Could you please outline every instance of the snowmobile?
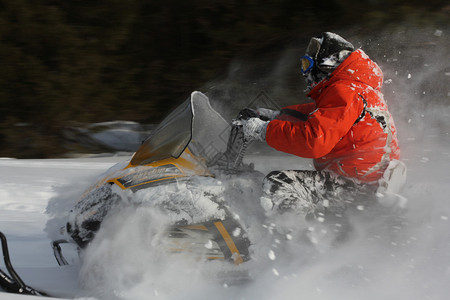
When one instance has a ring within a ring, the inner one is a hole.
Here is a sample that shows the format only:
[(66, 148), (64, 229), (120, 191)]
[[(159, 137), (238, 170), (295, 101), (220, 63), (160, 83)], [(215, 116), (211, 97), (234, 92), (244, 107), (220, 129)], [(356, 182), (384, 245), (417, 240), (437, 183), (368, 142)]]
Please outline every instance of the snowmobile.
[[(226, 261), (236, 265), (242, 264), (250, 259), (249, 247), (250, 241), (243, 225), (219, 194), (196, 187), (199, 178), (205, 182), (215, 182), (217, 174), (233, 175), (248, 172), (256, 172), (251, 165), (243, 164), (243, 158), (250, 141), (245, 140), (241, 126), (230, 124), (216, 111), (212, 107), (207, 96), (199, 92), (193, 92), (190, 97), (171, 113), (155, 128), (128, 162), (119, 163), (106, 172), (99, 181), (89, 188), (70, 211), (66, 225), (62, 228), (65, 235), (69, 237), (53, 241), (52, 245), (55, 257), (59, 265), (69, 264), (61, 251), (61, 243), (74, 243), (82, 250), (92, 242), (106, 217), (128, 205), (149, 205), (173, 215), (174, 223), (164, 229), (166, 238), (165, 249), (171, 253), (188, 253), (200, 259)], [(26, 285), (15, 272), (9, 260), (6, 238), (1, 234), (5, 264), (11, 276), (0, 270), (0, 286), (7, 292), (47, 295)], [(191, 187), (195, 187), (200, 195), (179, 199)], [(175, 192), (180, 185), (185, 185), (187, 189)], [(239, 118), (246, 118), (245, 111), (240, 113)], [(133, 200), (138, 195), (142, 195), (139, 201)]]

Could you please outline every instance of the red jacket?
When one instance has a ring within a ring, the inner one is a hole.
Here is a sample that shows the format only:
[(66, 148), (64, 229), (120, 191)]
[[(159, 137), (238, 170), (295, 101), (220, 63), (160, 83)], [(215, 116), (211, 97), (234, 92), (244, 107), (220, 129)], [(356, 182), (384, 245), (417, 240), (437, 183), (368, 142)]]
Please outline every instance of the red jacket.
[(333, 71), (328, 78), (324, 79), (307, 94), (315, 102), (287, 107), (307, 115), (306, 119), (293, 121), (291, 117), (281, 114), (277, 119), (270, 122), (266, 132), (266, 140), (269, 145), (277, 150), (308, 158), (314, 158), (315, 169), (322, 170), (329, 170), (349, 178), (355, 178), (364, 182), (375, 182), (380, 179), (390, 160), (399, 158), (400, 152), (396, 135), (395, 125), (380, 91), (382, 84), (383, 77), (381, 69), (361, 50), (356, 50)]

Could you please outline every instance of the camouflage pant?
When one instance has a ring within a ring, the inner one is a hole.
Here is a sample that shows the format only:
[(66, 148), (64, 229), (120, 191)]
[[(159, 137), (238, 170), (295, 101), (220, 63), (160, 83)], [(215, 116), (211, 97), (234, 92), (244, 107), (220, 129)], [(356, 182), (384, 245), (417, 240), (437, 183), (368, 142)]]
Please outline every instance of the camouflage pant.
[(317, 215), (317, 213), (331, 212), (336, 213), (344, 211), (348, 205), (366, 201), (374, 198), (375, 188), (325, 171), (290, 170), (288, 171), (273, 171), (266, 176), (263, 183), (263, 195), (261, 198), (261, 203), (263, 207), (269, 214), (272, 213), (288, 211), (294, 211), (306, 216)]

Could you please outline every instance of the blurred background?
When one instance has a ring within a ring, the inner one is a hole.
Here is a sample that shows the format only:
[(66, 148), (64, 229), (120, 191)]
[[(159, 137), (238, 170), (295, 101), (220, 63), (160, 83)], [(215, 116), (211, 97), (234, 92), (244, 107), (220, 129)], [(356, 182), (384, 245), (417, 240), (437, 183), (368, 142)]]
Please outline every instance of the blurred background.
[[(368, 0), (302, 1), (298, 0), (230, 1), (193, 0), (189, 1), (97, 0), (75, 0), (53, 1), (12, 0), (0, 2), (0, 157), (31, 158), (65, 157), (74, 153), (91, 153), (109, 151), (102, 146), (77, 142), (73, 129), (88, 128), (89, 124), (119, 120), (134, 121), (121, 125), (156, 124), (195, 90), (205, 92), (218, 105), (228, 105), (237, 109), (249, 102), (262, 90), (281, 105), (307, 101), (298, 63), (310, 38), (324, 31), (334, 31), (361, 48), (382, 66), (395, 70), (394, 65), (406, 63), (403, 53), (410, 48), (421, 48), (421, 53), (437, 55), (447, 69), (449, 59), (447, 51), (437, 53), (435, 49), (448, 49), (450, 9), (449, 1), (427, 0)], [(423, 92), (430, 101), (449, 101), (447, 86), (450, 70), (440, 69), (435, 78), (429, 77), (421, 83)], [(424, 66), (419, 56), (409, 55), (408, 60), (417, 70)], [(402, 71), (412, 73), (412, 67)], [(93, 131), (101, 129), (89, 127)]]

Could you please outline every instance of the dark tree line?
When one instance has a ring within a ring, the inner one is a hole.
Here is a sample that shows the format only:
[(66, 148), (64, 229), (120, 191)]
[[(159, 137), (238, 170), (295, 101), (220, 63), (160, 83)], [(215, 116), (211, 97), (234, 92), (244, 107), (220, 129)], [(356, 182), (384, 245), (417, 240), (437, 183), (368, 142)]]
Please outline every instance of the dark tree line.
[(66, 0), (62, 1), (2, 0), (0, 6), (0, 156), (25, 157), (52, 157), (64, 155), (67, 151), (63, 146), (61, 132), (64, 127), (80, 122), (97, 122), (120, 119), (149, 123), (156, 123), (193, 90), (200, 88), (207, 82), (224, 74), (233, 59), (275, 49), (283, 42), (338, 28), (356, 28), (360, 31), (369, 33), (406, 18), (413, 18), (419, 22), (448, 22), (448, 8), (445, 1), (420, 1), (416, 0), (314, 1), (284, 0), (258, 1), (254, 0), (232, 1), (195, 0), (189, 1), (97, 0)]

